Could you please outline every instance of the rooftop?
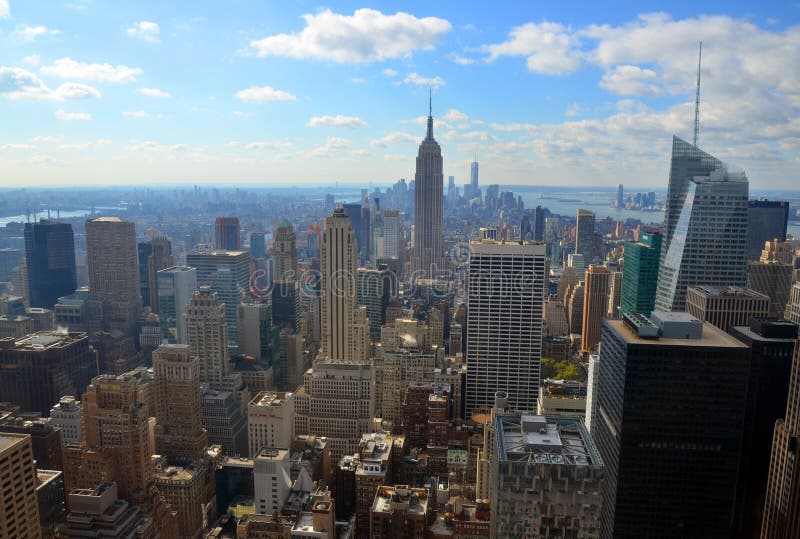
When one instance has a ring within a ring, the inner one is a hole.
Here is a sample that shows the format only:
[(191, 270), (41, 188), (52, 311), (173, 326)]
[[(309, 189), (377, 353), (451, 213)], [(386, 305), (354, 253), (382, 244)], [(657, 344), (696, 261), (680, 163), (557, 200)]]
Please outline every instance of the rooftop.
[(653, 337), (640, 336), (635, 330), (627, 326), (623, 320), (604, 319), (603, 324), (612, 329), (628, 344), (639, 345), (684, 347), (689, 346), (715, 347), (738, 348), (745, 347), (745, 345), (733, 337), (729, 335), (710, 323), (702, 322), (702, 337), (696, 339)]
[(73, 332), (72, 333), (61, 330), (49, 330), (35, 333), (15, 341), (14, 348), (18, 350), (36, 350), (36, 351), (59, 347), (70, 344), (80, 339), (85, 337), (85, 333)]
[(253, 406), (264, 406), (279, 407), (284, 406), (289, 398), (291, 398), (292, 392), (275, 392), (265, 391), (259, 393), (248, 403)]
[(427, 489), (423, 488), (412, 488), (408, 485), (397, 485), (393, 486), (382, 486), (378, 488), (372, 508), (372, 513), (382, 513), (391, 514), (395, 511), (399, 510), (404, 511), (406, 515), (423, 515), (427, 514), (429, 493)]
[(602, 465), (602, 461), (582, 421), (578, 419), (557, 417), (549, 417), (517, 413), (497, 414), (495, 420), (497, 449), (500, 462), (515, 461), (542, 464), (577, 466), (589, 466)]
[(24, 438), (30, 436), (26, 434), (8, 433), (2, 433), (0, 436), (0, 452), (12, 447), (20, 443), (24, 443)]
[(747, 288), (730, 286), (731, 287), (722, 287), (706, 285), (701, 286), (691, 286), (687, 288), (687, 294), (692, 290), (701, 295), (707, 297), (732, 297), (755, 298), (769, 300), (768, 296)]

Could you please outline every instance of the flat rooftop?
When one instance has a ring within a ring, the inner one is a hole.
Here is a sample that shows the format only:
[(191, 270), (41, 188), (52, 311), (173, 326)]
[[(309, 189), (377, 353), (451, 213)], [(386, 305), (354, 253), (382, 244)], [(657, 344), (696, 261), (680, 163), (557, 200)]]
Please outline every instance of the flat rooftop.
[(62, 346), (68, 344), (77, 340), (86, 335), (83, 333), (69, 333), (56, 330), (43, 331), (32, 334), (16, 341), (14, 348), (18, 350), (42, 350)]
[(695, 339), (645, 338), (639, 337), (633, 330), (625, 326), (623, 320), (618, 320), (604, 319), (602, 323), (612, 329), (628, 344), (656, 346), (693, 347), (714, 347), (737, 348), (747, 348), (747, 346), (708, 322), (703, 322), (702, 338)]
[(23, 443), (24, 439), (29, 434), (6, 433), (2, 433), (0, 436), (0, 453), (16, 445), (16, 444)]
[(407, 485), (397, 485), (393, 487), (387, 486), (378, 487), (372, 509), (373, 513), (385, 513), (390, 514), (397, 510), (403, 511), (408, 515), (417, 515), (422, 516), (427, 514), (427, 510), (429, 495), (428, 489), (422, 488), (412, 488)]
[(255, 406), (274, 407), (281, 407), (285, 405), (288, 398), (290, 398), (292, 394), (291, 392), (275, 392), (266, 391), (258, 393), (248, 404)]
[(737, 297), (763, 299), (769, 299), (768, 296), (747, 288), (739, 287), (722, 287), (705, 285), (703, 286), (691, 286), (687, 288), (687, 294), (689, 290), (694, 290), (699, 294), (706, 297), (712, 297), (716, 298), (721, 297)]
[(495, 419), (497, 449), (500, 462), (527, 462), (543, 464), (581, 466), (602, 465), (602, 461), (586, 429), (581, 420), (571, 418), (538, 416), (530, 414), (513, 413), (511, 414), (496, 414)]

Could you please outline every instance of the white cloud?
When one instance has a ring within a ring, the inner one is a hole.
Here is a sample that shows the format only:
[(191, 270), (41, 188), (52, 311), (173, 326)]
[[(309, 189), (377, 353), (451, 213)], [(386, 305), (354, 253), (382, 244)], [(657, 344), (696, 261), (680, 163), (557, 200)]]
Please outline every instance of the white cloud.
[(108, 139), (97, 139), (97, 140), (78, 143), (72, 143), (62, 144), (57, 147), (56, 150), (61, 151), (78, 151), (85, 150), (96, 147), (109, 145), (113, 142)]
[(398, 131), (394, 131), (388, 133), (382, 137), (370, 141), (370, 146), (381, 147), (385, 147), (390, 144), (403, 143), (419, 143), (420, 137), (404, 132)]
[(359, 77), (355, 77), (351, 79), (351, 82), (358, 84), (362, 84), (367, 82), (367, 80), (363, 78)]
[(527, 58), (526, 64), (529, 71), (542, 74), (553, 75), (561, 75), (573, 72), (580, 66), (580, 55), (577, 49), (577, 39), (567, 26), (557, 23), (549, 22), (535, 23), (531, 22), (511, 29), (509, 33), (509, 39), (503, 43), (485, 45), (481, 48), (490, 54), (485, 61), (492, 62), (503, 56), (523, 56)]
[(170, 98), (172, 97), (170, 93), (156, 88), (140, 88), (135, 91), (141, 94), (146, 96), (159, 98), (164, 99)]
[(0, 19), (6, 19), (10, 18), (10, 9), (8, 0), (0, 0)]
[(576, 103), (570, 103), (567, 107), (564, 114), (568, 117), (575, 117), (579, 115), (583, 108), (580, 104)]
[(79, 62), (67, 57), (55, 60), (52, 65), (40, 67), (40, 72), (42, 75), (51, 76), (67, 79), (66, 78), (88, 80), (102, 82), (126, 83), (135, 81), (137, 76), (141, 75), (144, 72), (138, 68), (133, 68), (123, 65), (114, 66), (107, 63), (102, 64)]
[(445, 121), (452, 122), (461, 122), (469, 120), (469, 116), (461, 111), (456, 109), (452, 108), (445, 113), (442, 117)]
[(251, 142), (244, 145), (244, 148), (248, 150), (286, 150), (292, 145), (283, 141), (257, 141), (255, 142)]
[(139, 110), (137, 111), (123, 111), (122, 114), (125, 118), (136, 119), (147, 119), (151, 118), (151, 114), (143, 110)]
[(326, 116), (312, 117), (307, 124), (310, 127), (336, 127), (353, 128), (366, 127), (368, 123), (359, 117), (338, 115), (334, 116), (324, 115)]
[(252, 115), (248, 112), (242, 111), (232, 111), (233, 116), (241, 118), (249, 117)]
[(38, 65), (40, 62), (40, 55), (38, 54), (34, 54), (23, 57), (22, 62), (25, 63), (32, 65)]
[(56, 101), (78, 99), (97, 98), (101, 97), (101, 93), (91, 86), (74, 82), (67, 82), (54, 89), (49, 88), (36, 74), (22, 68), (0, 66), (0, 95), (4, 95), (13, 100), (47, 100)]
[(169, 145), (162, 144), (151, 140), (146, 140), (144, 141), (137, 142), (127, 147), (127, 151), (136, 153), (139, 152), (173, 154), (182, 154), (187, 152), (190, 148), (188, 144), (180, 143)]
[(390, 77), (394, 77), (398, 75), (398, 73), (395, 69), (387, 68), (382, 70), (382, 74), (385, 76)]
[(474, 59), (457, 55), (452, 55), (452, 60), (456, 63), (460, 65), (470, 65), (474, 63)]
[(513, 123), (505, 124), (495, 123), (491, 123), (490, 126), (492, 129), (503, 132), (509, 132), (528, 131), (533, 129), (536, 127), (532, 124), (528, 123)]
[(227, 147), (237, 147), (241, 146), (241, 142), (237, 140), (233, 140), (228, 142), (224, 145)]
[(43, 142), (48, 143), (55, 142), (61, 139), (60, 138), (60, 137), (49, 135), (39, 135), (41, 136), (36, 136), (31, 139), (32, 142)]
[(445, 84), (444, 79), (438, 76), (432, 77), (427, 77), (421, 76), (414, 72), (412, 72), (406, 76), (406, 77), (403, 81), (404, 84), (411, 84), (419, 86), (425, 86), (432, 87), (437, 89)]
[(38, 37), (45, 36), (50, 36), (60, 34), (59, 29), (52, 29), (42, 25), (32, 26), (24, 25), (12, 32), (12, 36), (16, 39), (27, 42), (34, 42)]
[(643, 69), (638, 66), (632, 65), (621, 65), (615, 67), (604, 74), (599, 84), (603, 88), (612, 93), (617, 95), (628, 96), (636, 95), (641, 96), (657, 96), (663, 94), (662, 90), (658, 85), (658, 76), (656, 72), (650, 69)]
[(156, 43), (160, 42), (159, 36), (160, 32), (160, 28), (157, 23), (150, 21), (141, 21), (134, 23), (129, 29), (128, 27), (125, 31), (128, 36), (134, 37), (150, 43)]
[(35, 145), (31, 144), (23, 143), (8, 143), (0, 145), (0, 151), (22, 151), (35, 149)]
[(258, 57), (281, 56), (296, 58), (313, 58), (345, 63), (367, 63), (408, 56), (419, 50), (432, 50), (453, 27), (447, 20), (434, 17), (419, 18), (407, 13), (399, 12), (393, 15), (387, 15), (372, 9), (365, 8), (356, 10), (352, 16), (335, 13), (327, 9), (314, 14), (303, 15), (306, 25), (299, 33), (275, 35), (249, 42)]
[(74, 120), (83, 121), (92, 120), (92, 117), (90, 113), (83, 113), (67, 112), (62, 109), (57, 109), (54, 114), (55, 118), (59, 120), (65, 120), (70, 121)]
[(270, 101), (279, 101), (296, 100), (296, 96), (290, 93), (267, 86), (254, 86), (238, 91), (234, 96), (241, 101), (251, 103), (260, 103)]
[(310, 151), (305, 153), (310, 157), (339, 157), (343, 155), (343, 153), (351, 147), (352, 141), (348, 139), (339, 137), (327, 137), (325, 143), (322, 145), (314, 148)]

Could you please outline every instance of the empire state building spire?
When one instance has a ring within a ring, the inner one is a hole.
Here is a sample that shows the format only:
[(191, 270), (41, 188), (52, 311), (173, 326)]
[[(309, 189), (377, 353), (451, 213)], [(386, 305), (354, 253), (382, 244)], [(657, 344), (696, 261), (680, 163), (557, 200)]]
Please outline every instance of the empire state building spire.
[(415, 185), (415, 198), (413, 268), (417, 278), (433, 278), (437, 270), (442, 270), (443, 193), (443, 163), (440, 145), (435, 141), (433, 133), (432, 96), (429, 96), (429, 112), (426, 137), (420, 145), (416, 162)]

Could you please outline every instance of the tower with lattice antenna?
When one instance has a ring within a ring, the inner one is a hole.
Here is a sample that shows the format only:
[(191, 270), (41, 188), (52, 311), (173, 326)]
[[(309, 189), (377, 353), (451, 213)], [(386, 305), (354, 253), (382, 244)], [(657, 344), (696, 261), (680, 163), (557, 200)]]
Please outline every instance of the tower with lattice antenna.
[(701, 68), (702, 50), (702, 41), (699, 42), (699, 52), (697, 74), (696, 96), (694, 122), (693, 144), (696, 148), (698, 144), (699, 126), (699, 117), (700, 95)]

